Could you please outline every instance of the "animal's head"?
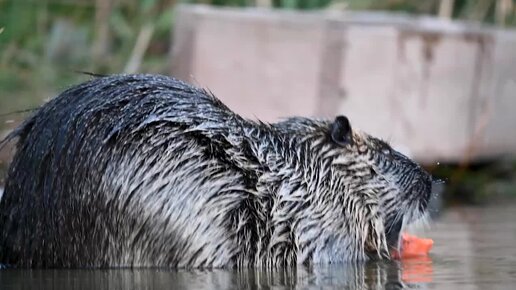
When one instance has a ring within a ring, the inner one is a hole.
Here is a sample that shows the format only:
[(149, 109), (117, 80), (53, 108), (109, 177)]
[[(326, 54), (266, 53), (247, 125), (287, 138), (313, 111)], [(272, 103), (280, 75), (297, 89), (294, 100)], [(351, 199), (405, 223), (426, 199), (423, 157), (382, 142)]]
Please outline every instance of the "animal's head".
[[(400, 233), (404, 226), (413, 222), (425, 215), (431, 195), (432, 179), (428, 173), (412, 160), (395, 150), (387, 143), (366, 133), (353, 130), (348, 119), (343, 116), (337, 116), (330, 125), (327, 131), (335, 152), (331, 160), (332, 175), (341, 183), (343, 187), (355, 186), (355, 188), (347, 188), (348, 194), (351, 198), (362, 199), (366, 202), (375, 203), (383, 222), (383, 230), (387, 245), (391, 247), (398, 247)], [(366, 250), (368, 245), (371, 250), (378, 251), (379, 241), (366, 241)], [(361, 196), (355, 196), (358, 192)]]

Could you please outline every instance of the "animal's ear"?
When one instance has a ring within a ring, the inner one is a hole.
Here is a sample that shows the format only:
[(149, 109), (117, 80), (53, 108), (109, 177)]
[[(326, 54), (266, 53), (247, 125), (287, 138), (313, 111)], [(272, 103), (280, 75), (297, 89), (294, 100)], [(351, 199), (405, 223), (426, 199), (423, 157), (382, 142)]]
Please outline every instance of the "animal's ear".
[(347, 117), (342, 115), (338, 115), (335, 119), (331, 126), (331, 137), (334, 142), (340, 145), (347, 145), (352, 143), (352, 131), (350, 123)]

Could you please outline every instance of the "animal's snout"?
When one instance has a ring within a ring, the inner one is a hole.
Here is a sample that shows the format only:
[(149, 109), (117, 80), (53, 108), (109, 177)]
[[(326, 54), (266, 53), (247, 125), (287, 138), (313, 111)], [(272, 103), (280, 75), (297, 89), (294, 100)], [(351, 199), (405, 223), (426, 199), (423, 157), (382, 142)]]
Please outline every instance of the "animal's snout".
[(432, 178), (430, 174), (425, 171), (421, 169), (417, 176), (414, 180), (411, 187), (410, 192), (415, 198), (419, 200), (419, 206), (421, 211), (425, 211), (428, 206), (433, 193), (434, 183)]

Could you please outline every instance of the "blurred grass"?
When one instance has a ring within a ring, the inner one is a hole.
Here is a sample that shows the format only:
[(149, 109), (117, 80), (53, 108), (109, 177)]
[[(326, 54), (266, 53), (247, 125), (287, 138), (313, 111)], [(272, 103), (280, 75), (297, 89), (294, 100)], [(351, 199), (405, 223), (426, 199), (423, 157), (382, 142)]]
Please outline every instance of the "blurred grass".
[(494, 162), (488, 162), (473, 164), (467, 167), (461, 167), (454, 164), (441, 164), (429, 170), (435, 178), (440, 179), (445, 183), (445, 190), (443, 194), (443, 199), (447, 205), (463, 204), (464, 203), (475, 205), (482, 205), (488, 203), (497, 202), (516, 198), (516, 161), (509, 159), (505, 159)]

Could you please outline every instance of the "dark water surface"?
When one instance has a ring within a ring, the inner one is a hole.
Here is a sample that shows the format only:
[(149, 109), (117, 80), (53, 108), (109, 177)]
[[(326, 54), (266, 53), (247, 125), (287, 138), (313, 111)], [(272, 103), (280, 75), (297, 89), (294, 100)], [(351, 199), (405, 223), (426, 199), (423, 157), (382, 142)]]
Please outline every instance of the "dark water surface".
[(430, 228), (418, 234), (435, 239), (430, 257), (386, 263), (368, 263), (364, 265), (339, 265), (310, 268), (302, 268), (273, 272), (246, 271), (236, 272), (220, 270), (208, 271), (174, 271), (150, 269), (140, 270), (0, 270), (0, 289), (404, 289), (458, 289), (462, 290), (475, 289), (516, 289), (516, 203), (481, 207), (464, 207), (448, 209), (432, 223)]

